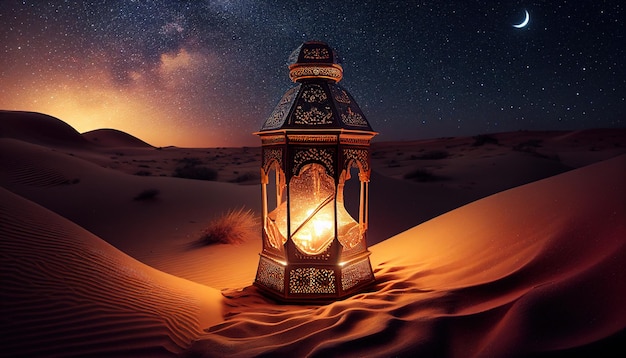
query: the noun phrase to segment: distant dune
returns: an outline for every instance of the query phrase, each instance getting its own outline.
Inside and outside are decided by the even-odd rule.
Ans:
[[[108,147],[141,147],[154,148],[151,145],[127,133],[113,129],[99,129],[91,131],[82,134],[84,138],[95,144]]]
[[[280,305],[261,295],[252,285],[261,247],[260,232],[239,245],[194,245],[209,221],[233,209],[245,208],[260,213],[259,148],[154,148],[133,136],[114,130],[98,130],[81,135],[59,119],[41,114],[0,111],[0,301],[0,356],[131,356],[248,357],[252,356],[405,357],[546,357],[626,355],[626,307],[622,301],[626,294],[626,163],[626,129],[604,129],[569,132],[520,132],[405,142],[373,144],[369,243],[377,282],[363,293],[328,305]],[[218,176],[210,181],[176,177],[177,168],[214,170]]]
[[[78,147],[87,145],[90,143],[85,139],[73,128],[66,123],[54,117],[40,113],[30,112],[8,111],[0,110],[0,138],[13,138],[32,143],[43,145],[47,145],[73,147]]]

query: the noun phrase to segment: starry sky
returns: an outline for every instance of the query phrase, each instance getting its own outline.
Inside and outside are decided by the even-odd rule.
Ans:
[[[203,147],[261,145],[252,132],[258,131],[286,90],[293,86],[288,77],[287,60],[291,52],[306,40],[323,40],[332,46],[343,59],[344,77],[341,83],[353,96],[383,141],[447,137],[520,130],[571,130],[598,127],[626,127],[626,72],[624,66],[624,4],[621,0],[477,1],[366,1],[280,1],[238,0],[177,1],[169,0],[30,1],[0,0],[0,5],[0,109],[44,112],[62,119],[81,132],[105,127],[123,130],[157,146]],[[511,26],[523,22],[527,10],[531,19],[523,29]]]

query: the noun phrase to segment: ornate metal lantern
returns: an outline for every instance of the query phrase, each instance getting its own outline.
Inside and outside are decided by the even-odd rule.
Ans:
[[[261,170],[263,205],[263,246],[254,285],[281,301],[292,302],[330,301],[350,295],[374,281],[365,238],[368,226],[368,187],[370,175],[370,141],[376,134],[349,93],[337,84],[344,75],[339,59],[333,49],[323,42],[305,42],[292,53],[289,60],[289,76],[297,85],[287,91],[259,132],[262,142],[262,166]],[[344,192],[347,182],[354,177],[360,182],[360,188],[354,185],[355,203],[348,203]]]

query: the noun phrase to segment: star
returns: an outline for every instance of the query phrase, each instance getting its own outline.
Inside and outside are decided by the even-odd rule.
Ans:
[[[0,8],[0,34],[2,42],[0,61],[0,109],[31,110],[58,116],[81,132],[106,127],[124,130],[156,145],[209,146],[258,145],[252,132],[257,131],[291,84],[286,63],[291,51],[308,39],[328,42],[343,59],[344,77],[341,84],[349,90],[382,140],[412,139],[528,129],[574,129],[624,126],[626,82],[623,45],[618,41],[624,37],[623,7],[619,1],[583,2],[552,1],[533,5],[532,12],[503,3],[480,1],[468,4],[445,1],[436,3],[343,1],[332,5],[322,1],[293,1],[285,4],[251,1],[171,2],[166,0],[113,2],[55,1],[42,2],[8,0]],[[525,31],[512,31],[511,24],[519,25]]]

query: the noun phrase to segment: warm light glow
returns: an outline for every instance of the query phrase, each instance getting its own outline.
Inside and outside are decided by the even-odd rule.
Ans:
[[[304,225],[293,237],[294,241],[306,252],[316,252],[321,246],[326,247],[332,240],[334,233],[334,224],[331,216],[322,214],[314,215],[314,209],[312,207],[306,211],[306,217],[311,219],[308,224]]]
[[[313,219],[314,235],[316,237],[323,237],[328,235],[333,226],[333,225],[332,221],[328,220],[320,219],[315,219],[314,221]]]
[[[251,145],[256,142],[249,134],[217,123],[241,123],[242,114],[232,109],[240,107],[227,104],[232,97],[213,80],[212,73],[222,73],[224,69],[216,55],[207,52],[194,51],[183,48],[176,51],[163,53],[156,62],[121,73],[112,67],[108,54],[94,53],[78,62],[70,70],[61,66],[48,69],[43,77],[28,68],[16,69],[3,78],[0,96],[0,109],[39,112],[59,118],[81,133],[97,129],[112,128],[126,132],[156,146],[206,147]]]
[[[319,254],[331,244],[335,236],[335,223],[333,202],[335,198],[335,187],[333,179],[326,174],[322,165],[312,164],[302,169],[300,176],[292,178],[290,189],[291,211],[291,234],[292,240],[302,252],[313,255]],[[338,238],[343,247],[347,249],[352,248],[360,242],[363,232],[361,227],[345,208],[342,194],[337,199],[337,230]],[[282,202],[274,211],[268,214],[267,230],[270,242],[275,248],[287,241],[287,202]]]

